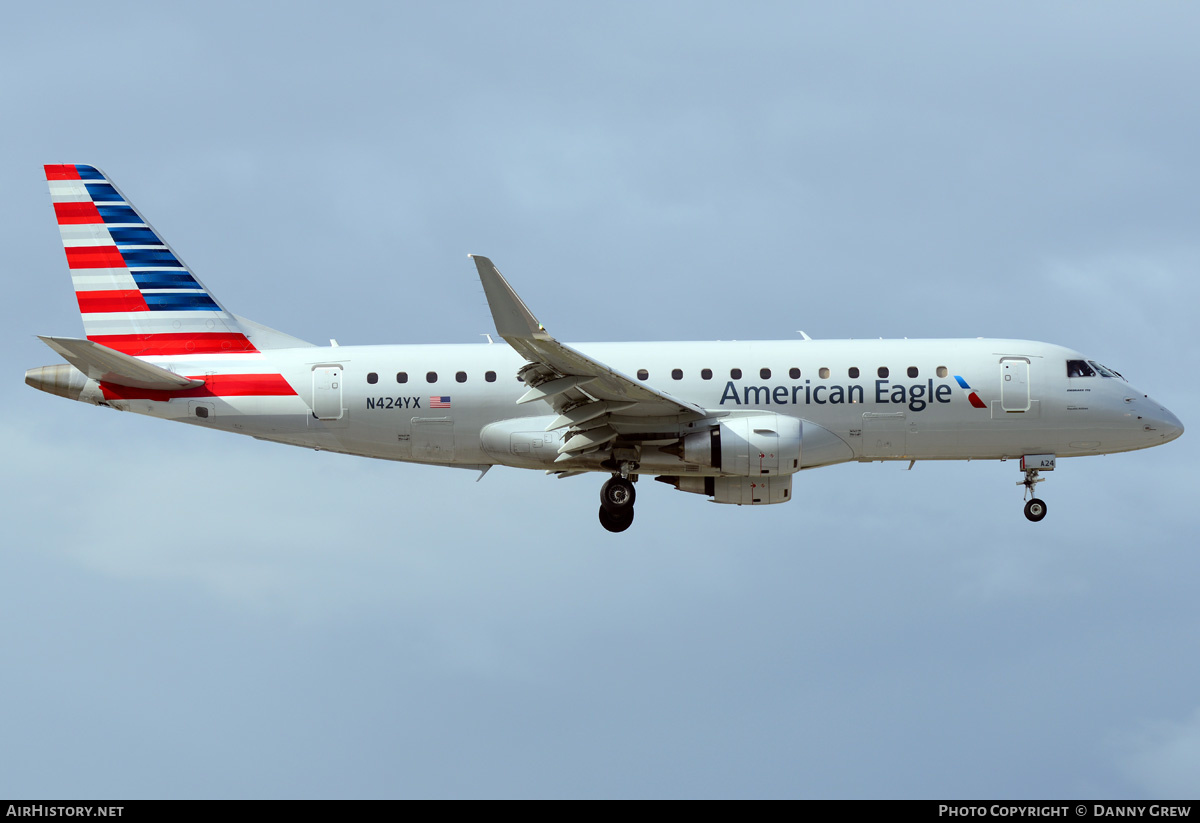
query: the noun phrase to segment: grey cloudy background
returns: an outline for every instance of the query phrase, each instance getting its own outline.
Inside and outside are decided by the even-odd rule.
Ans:
[[[0,36],[3,267],[4,547],[0,554],[0,797],[582,796],[1195,797],[1200,794],[1200,684],[1195,431],[1200,192],[1200,8],[1182,3],[713,4],[673,3],[217,4],[26,4],[9,7]],[[736,509],[645,483],[634,529],[611,536],[596,524],[598,478],[555,479],[500,468],[487,475],[313,453],[73,404],[23,386],[23,369],[57,361],[34,335],[81,332],[40,164],[89,162],[104,167],[232,310],[318,343],[478,342],[492,323],[467,252],[490,254],[551,331],[571,341],[906,336],[1020,336],[1071,345],[1122,371],[1194,429],[1161,450],[1064,461],[1040,489],[1051,511],[1040,526],[1025,522],[1014,463],[851,464],[802,475],[790,505]]]

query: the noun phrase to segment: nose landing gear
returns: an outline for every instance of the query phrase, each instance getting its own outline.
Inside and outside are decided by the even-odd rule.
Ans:
[[[629,466],[622,464],[620,473],[616,473],[602,486],[600,494],[601,504],[599,511],[599,519],[603,527],[610,532],[622,532],[629,528],[634,518],[634,505],[636,494],[633,482],[629,477]]]
[[[1053,470],[1055,462],[1054,455],[1023,456],[1021,464],[1026,478],[1016,483],[1025,487],[1023,498],[1029,498],[1024,507],[1024,513],[1027,519],[1033,522],[1039,522],[1046,516],[1047,506],[1044,501],[1034,496],[1036,484],[1046,479],[1039,476],[1040,469]]]

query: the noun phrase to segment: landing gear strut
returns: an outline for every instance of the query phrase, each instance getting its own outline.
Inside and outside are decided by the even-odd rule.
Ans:
[[[1032,522],[1039,522],[1046,516],[1047,506],[1044,501],[1034,496],[1025,503],[1024,512],[1026,518]],[[1025,487],[1025,492],[1023,498],[1033,496],[1035,485],[1045,479],[1040,477],[1037,469],[1025,468],[1025,480],[1016,483]]]
[[[633,482],[629,478],[629,468],[627,464],[622,464],[620,473],[616,473],[602,486],[600,494],[601,504],[599,511],[599,519],[603,527],[610,532],[621,532],[629,528],[634,518],[634,505],[636,494]]]

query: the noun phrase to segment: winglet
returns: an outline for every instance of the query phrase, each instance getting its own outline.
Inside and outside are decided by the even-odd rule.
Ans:
[[[475,263],[498,333],[506,339],[513,338],[523,339],[538,338],[545,339],[549,337],[544,328],[504,278],[488,257],[473,254],[469,256]]]

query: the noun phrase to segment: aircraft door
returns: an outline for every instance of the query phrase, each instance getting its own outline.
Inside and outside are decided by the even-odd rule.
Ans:
[[[339,420],[343,417],[342,366],[319,366],[313,368],[313,384],[312,407],[314,416],[320,420],[327,421],[334,421]]]
[[[1006,412],[1016,413],[1028,411],[1030,407],[1029,376],[1029,361],[1022,358],[1006,358],[1001,360],[1001,407]]]

